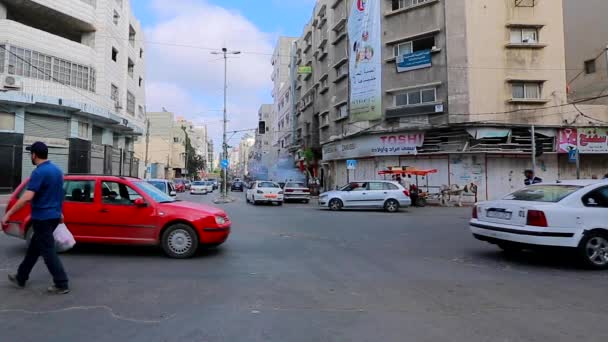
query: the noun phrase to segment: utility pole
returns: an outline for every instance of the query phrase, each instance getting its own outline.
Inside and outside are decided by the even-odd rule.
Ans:
[[[148,166],[149,160],[149,150],[150,130],[150,120],[146,115],[146,140],[145,159],[145,166],[144,179],[148,179],[148,172],[149,164]]]
[[[220,159],[226,160],[228,157],[227,130],[227,66],[228,54],[237,55],[241,53],[240,51],[228,51],[227,48],[222,48],[222,52],[211,52],[211,54],[218,55],[223,55],[224,61],[224,97],[223,120],[223,134],[222,153],[223,157]],[[223,182],[222,197],[225,199],[227,196],[227,179],[228,167],[225,167],[223,174]]]
[[[535,136],[535,125],[532,125],[531,129],[532,145],[532,170],[536,175],[536,165],[537,167],[536,158],[536,149],[537,151]]]

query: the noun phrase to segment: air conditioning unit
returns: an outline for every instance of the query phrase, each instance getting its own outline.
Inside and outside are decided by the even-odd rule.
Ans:
[[[18,90],[23,88],[23,82],[21,78],[22,77],[11,75],[5,75],[7,76],[3,76],[0,80],[2,81],[1,84],[3,88],[8,89]]]

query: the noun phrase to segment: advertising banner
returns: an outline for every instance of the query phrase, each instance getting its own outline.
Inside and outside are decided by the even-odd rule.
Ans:
[[[381,54],[382,50],[381,11],[381,0],[354,0],[348,22],[349,49],[350,101],[350,121],[355,122],[382,119],[382,89],[381,85],[382,65]]]
[[[323,146],[323,160],[335,160],[352,159],[379,156],[393,156],[417,154],[417,148],[422,146],[424,142],[424,133],[404,133],[402,134],[389,134],[364,136],[329,144]]]
[[[570,151],[578,149],[581,154],[595,154],[608,153],[608,128],[600,128],[593,127],[589,128],[568,128],[560,130],[558,140],[558,153],[569,153]]]
[[[431,50],[426,50],[422,51],[419,51],[403,55],[399,57],[396,64],[397,66],[397,72],[406,72],[419,69],[427,68],[432,66]]]

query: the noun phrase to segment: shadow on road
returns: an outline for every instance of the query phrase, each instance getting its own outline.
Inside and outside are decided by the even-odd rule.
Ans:
[[[550,269],[566,271],[590,271],[582,266],[577,260],[576,251],[565,249],[551,249],[527,250],[520,252],[513,252],[507,253],[497,248],[495,251],[490,250],[476,251],[472,253],[472,257],[481,261],[499,263],[509,263],[514,266]]]

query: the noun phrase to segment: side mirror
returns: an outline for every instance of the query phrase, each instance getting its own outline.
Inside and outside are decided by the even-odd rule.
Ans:
[[[138,198],[134,200],[134,205],[138,207],[147,207],[147,205],[146,201],[142,198]]]
[[[169,195],[172,197],[176,197],[177,195],[176,191],[171,191]]]

